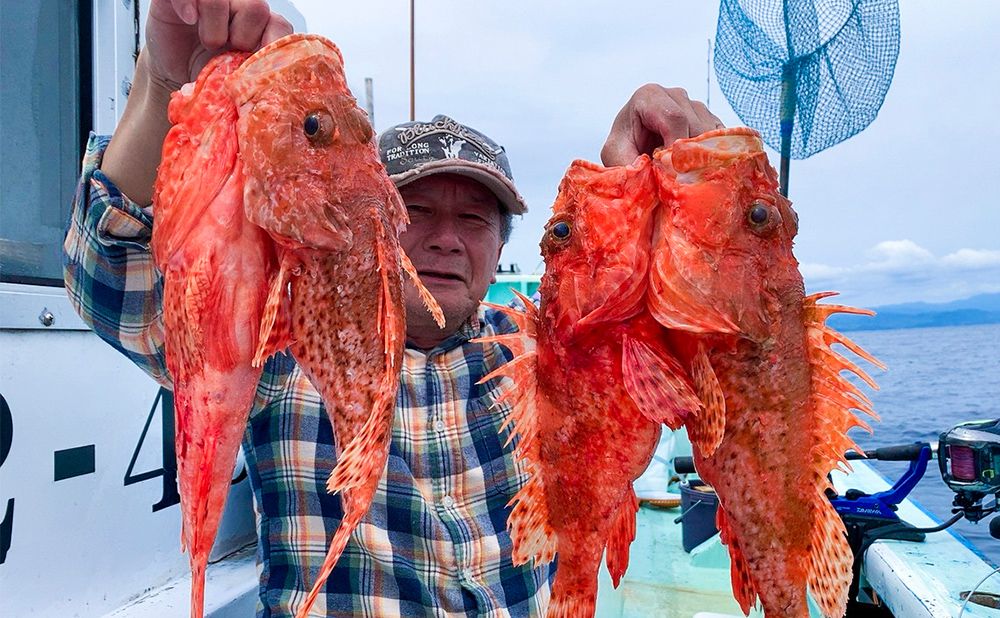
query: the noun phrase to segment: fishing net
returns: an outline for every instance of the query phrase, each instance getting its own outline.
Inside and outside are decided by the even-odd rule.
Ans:
[[[781,123],[790,134],[784,155],[800,160],[846,139],[868,126],[875,119],[892,79],[899,48],[899,17],[897,0],[721,0],[715,51],[715,70],[722,91],[743,122],[761,132],[764,139],[773,149],[781,151]]]

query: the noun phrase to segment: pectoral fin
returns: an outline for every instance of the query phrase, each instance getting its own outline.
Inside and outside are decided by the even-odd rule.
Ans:
[[[420,280],[418,273],[405,253],[400,249],[399,253],[401,265],[410,278],[425,306],[432,315],[433,319],[442,330],[445,326],[445,318],[443,312],[437,302]]]
[[[298,262],[290,253],[285,253],[281,258],[279,270],[270,283],[266,302],[262,316],[258,339],[258,347],[252,363],[253,367],[260,367],[269,356],[285,349],[291,344],[290,301],[288,294],[289,284],[293,271]]]
[[[657,423],[664,423],[673,429],[679,428],[689,416],[697,414],[702,405],[687,378],[686,373],[678,361],[665,351],[658,351],[643,341],[624,335],[623,340],[622,369],[626,390],[644,416]]]
[[[695,389],[702,404],[702,411],[697,418],[690,420],[687,425],[688,433],[692,443],[703,457],[711,456],[724,438],[726,410],[726,405],[723,391],[703,345],[699,343],[697,352],[692,360],[690,373]]]

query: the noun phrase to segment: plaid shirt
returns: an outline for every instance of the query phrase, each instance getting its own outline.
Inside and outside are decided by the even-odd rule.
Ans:
[[[500,312],[482,309],[456,333],[428,353],[406,348],[388,463],[369,512],[357,528],[314,608],[326,616],[522,616],[542,614],[547,603],[551,571],[547,565],[514,567],[511,560],[511,540],[506,528],[509,501],[526,478],[498,430],[508,411],[489,409],[502,386],[496,381],[478,386],[479,378],[510,359],[510,352],[501,346],[469,343],[472,338],[516,329]],[[335,460],[331,426],[317,392],[290,356],[278,354],[267,361],[243,442],[258,518],[260,584],[257,616],[290,616],[312,585],[342,515],[339,497],[327,494],[324,486]],[[65,244],[65,282],[70,299],[95,332],[162,384],[170,386],[163,354],[162,283],[148,250],[153,215],[129,200],[98,169],[108,138],[91,136]]]

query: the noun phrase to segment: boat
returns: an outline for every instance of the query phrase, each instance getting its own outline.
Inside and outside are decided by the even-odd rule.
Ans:
[[[8,32],[21,39],[4,46],[3,106],[5,141],[23,144],[14,172],[23,196],[16,209],[5,204],[0,240],[0,616],[157,617],[185,615],[189,607],[188,557],[180,551],[180,510],[176,482],[171,395],[95,335],[76,315],[62,288],[60,253],[63,230],[88,129],[110,135],[125,106],[148,3],[144,0],[41,0],[4,4],[4,19],[33,25]],[[742,615],[730,592],[727,553],[715,534],[685,552],[674,461],[690,451],[683,434],[666,434],[649,471],[639,481],[641,504],[629,570],[616,590],[604,572],[600,585],[598,617],[653,616],[713,618]],[[946,531],[927,536],[925,542],[877,541],[865,554],[861,591],[877,615],[904,618],[956,616],[961,596],[995,567],[960,538]],[[206,617],[223,618],[252,616],[257,597],[256,530],[250,489],[241,460],[233,471],[232,486],[207,575]],[[512,298],[511,287],[529,296],[535,292],[541,275],[500,272],[487,300],[504,304]],[[854,474],[834,477],[839,490],[882,491],[890,484],[864,463],[856,463]],[[921,527],[936,521],[908,499],[898,506],[901,517]],[[1000,616],[1000,610],[970,603],[965,616]],[[988,580],[981,588],[983,601],[1000,593],[1000,581]],[[36,49],[33,57],[9,58],[7,49]],[[43,130],[38,125],[41,101],[48,102]]]

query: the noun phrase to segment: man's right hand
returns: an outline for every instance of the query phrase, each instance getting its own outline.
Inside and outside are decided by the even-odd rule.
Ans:
[[[285,18],[271,11],[266,0],[152,0],[147,18],[146,45],[140,54],[126,108],[105,154],[101,169],[123,193],[140,205],[152,202],[154,181],[161,154],[162,144],[170,125],[167,119],[167,106],[172,92],[194,79],[213,56],[228,50],[253,51],[293,31],[292,26]]]
[[[152,0],[147,19],[145,51],[148,55],[150,77],[158,84],[175,90],[185,83],[193,80],[212,57],[225,50],[252,51],[292,32],[292,27],[286,19],[271,11],[266,0]]]

